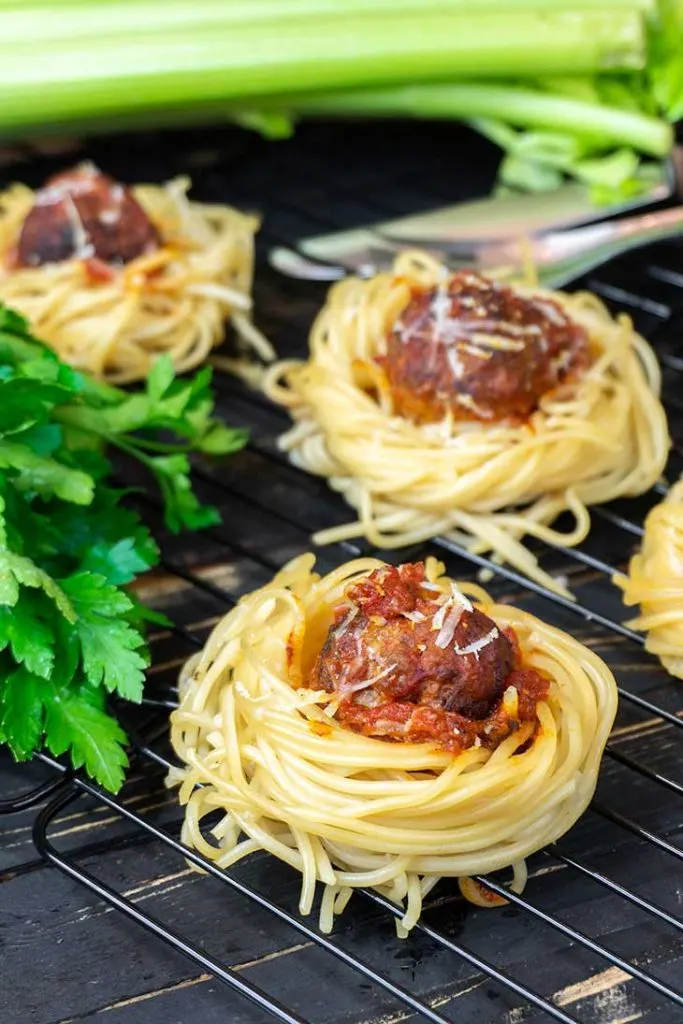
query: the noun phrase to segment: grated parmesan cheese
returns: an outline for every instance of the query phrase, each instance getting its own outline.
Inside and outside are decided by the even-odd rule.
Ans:
[[[119,222],[121,218],[121,211],[120,207],[110,207],[102,210],[101,211],[98,218],[101,224],[110,226]]]
[[[350,625],[357,615],[359,611],[358,607],[354,605],[345,618],[335,629],[335,637],[338,638],[344,635],[348,629]]]
[[[442,281],[439,285],[437,289],[436,295],[432,303],[432,309],[434,314],[433,329],[433,340],[440,341],[449,319],[449,315],[452,307],[452,301],[448,293],[448,285],[447,281]]]
[[[505,352],[519,352],[524,350],[525,344],[522,339],[517,340],[493,333],[489,334],[482,331],[477,331],[471,335],[471,341],[476,345]]]
[[[473,612],[473,607],[471,603],[453,582],[451,582],[451,594],[435,613],[432,619],[432,630],[439,630],[438,635],[435,640],[436,645],[444,650],[451,642],[463,612]]]
[[[391,674],[397,667],[397,663],[392,663],[376,675],[349,685],[342,684],[340,691],[345,695],[356,692],[360,690],[365,689]]]
[[[479,653],[500,635],[497,627],[493,627],[486,635],[461,648],[456,643],[455,647],[456,653],[460,655],[466,655],[473,654],[478,658]]]
[[[475,357],[486,361],[492,359],[492,352],[483,350],[470,343],[465,343],[460,346],[461,350]]]
[[[72,229],[74,248],[74,258],[79,259],[90,259],[94,254],[94,247],[88,241],[88,236],[83,221],[74,201],[71,194],[67,192],[64,196],[64,205],[67,216]]]
[[[505,712],[511,717],[515,718],[518,716],[519,708],[518,691],[514,686],[510,686],[504,691],[502,701]]]
[[[465,609],[461,605],[451,604],[449,612],[434,642],[439,648],[444,649],[452,642],[456,628]]]
[[[454,377],[458,378],[462,376],[464,368],[462,361],[459,356],[457,350],[453,347],[448,347],[446,350],[446,357]]]
[[[452,580],[450,584],[452,598],[462,606],[464,610],[471,613],[474,610],[471,602]]]
[[[537,300],[537,305],[549,321],[556,326],[566,326],[568,322],[567,318],[553,303],[546,301],[541,301]]]
[[[475,402],[471,395],[465,394],[457,394],[456,399],[457,403],[474,412],[482,418],[487,419],[493,419],[493,414],[490,410],[484,409]]]
[[[341,698],[335,697],[322,709],[324,714],[330,717],[334,717],[338,709],[341,702]]]
[[[451,602],[447,601],[439,607],[432,618],[432,631],[440,630],[442,627]]]

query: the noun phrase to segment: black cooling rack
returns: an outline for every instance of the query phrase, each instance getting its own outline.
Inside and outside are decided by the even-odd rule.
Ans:
[[[538,548],[545,566],[571,580],[575,603],[442,539],[386,556],[394,561],[437,553],[457,579],[488,570],[496,597],[521,604],[588,643],[613,666],[620,686],[620,711],[606,754],[596,799],[582,821],[559,843],[530,859],[530,880],[523,896],[508,893],[500,876],[485,878],[487,885],[510,900],[502,911],[467,908],[447,880],[434,891],[415,932],[402,944],[391,934],[397,908],[372,891],[357,895],[329,938],[296,912],[296,876],[266,855],[255,855],[226,873],[179,842],[179,813],[172,793],[141,809],[146,795],[163,793],[160,783],[171,762],[166,736],[178,667],[242,592],[266,580],[284,561],[309,547],[309,532],[349,516],[325,484],[286,464],[274,441],[288,423],[283,413],[227,376],[217,377],[220,407],[228,419],[252,428],[250,449],[222,465],[197,464],[195,477],[200,494],[223,508],[224,523],[190,542],[163,534],[156,500],[145,497],[141,505],[163,543],[163,571],[149,582],[149,592],[172,614],[175,626],[151,637],[154,659],[143,709],[127,722],[134,743],[131,781],[118,797],[109,796],[80,776],[63,779],[52,761],[48,781],[19,799],[23,807],[43,801],[50,786],[60,791],[39,814],[33,836],[43,857],[119,912],[188,957],[247,1003],[225,998],[225,1019],[286,1022],[423,1020],[517,1024],[549,1020],[595,1024],[681,1024],[683,1017],[683,848],[681,841],[683,690],[644,653],[642,638],[623,625],[624,611],[609,578],[639,540],[643,516],[661,493],[595,510],[592,534],[580,549]],[[454,200],[454,181],[473,193],[487,183],[472,180],[471,153],[490,175],[490,153],[484,144],[437,126],[412,130],[410,153],[389,128],[308,126],[295,141],[275,151],[242,137],[220,154],[194,148],[195,178],[205,197],[265,204],[267,217],[261,245],[292,241],[308,231],[325,230]],[[662,246],[615,262],[586,283],[613,307],[625,309],[656,346],[664,368],[664,388],[674,439],[670,478],[680,472],[683,435],[683,259],[677,246]],[[184,861],[204,870],[201,919],[157,915],[124,886],[125,865],[140,849],[154,872],[182,871]],[[324,293],[278,278],[263,267],[256,290],[261,323],[283,354],[303,353],[308,323]],[[251,927],[273,937],[273,947],[301,949],[293,975],[251,975],[241,967],[237,947],[226,949],[215,935],[226,915],[237,922],[247,944]],[[84,818],[110,811],[107,837],[98,844],[60,841],[60,820],[75,807]],[[92,155],[109,169],[135,181],[150,158],[133,143],[126,162],[105,142]],[[320,551],[323,571],[370,548],[346,542]],[[175,146],[162,138],[152,177],[168,176],[178,159]],[[118,851],[121,877],[105,877],[91,866],[95,852]],[[445,164],[444,145],[455,137],[464,147]],[[184,900],[197,900],[196,884]]]

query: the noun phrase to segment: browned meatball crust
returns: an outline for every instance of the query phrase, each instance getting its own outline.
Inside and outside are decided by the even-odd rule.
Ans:
[[[73,259],[96,260],[109,265],[125,264],[146,253],[154,251],[159,245],[158,233],[148,216],[128,189],[88,164],[53,177],[36,194],[36,200],[23,225],[16,248],[15,265],[19,267],[34,267]]]
[[[386,373],[397,413],[417,422],[434,422],[450,413],[455,420],[506,421],[517,423],[525,420],[538,406],[540,398],[582,373],[590,362],[588,338],[584,328],[571,320],[558,303],[547,297],[521,295],[512,288],[470,271],[456,273],[437,288],[416,292],[388,337],[387,354],[381,361]]]

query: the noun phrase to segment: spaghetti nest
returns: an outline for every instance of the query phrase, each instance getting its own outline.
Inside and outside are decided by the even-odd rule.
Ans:
[[[526,537],[569,546],[580,544],[590,529],[588,506],[648,490],[662,473],[669,445],[665,414],[659,400],[660,372],[654,353],[624,314],[614,321],[600,301],[588,292],[566,295],[519,287],[516,293],[552,304],[586,332],[591,364],[573,382],[543,395],[536,409],[523,422],[461,420],[447,413],[435,422],[418,422],[400,415],[381,365],[387,351],[387,341],[415,292],[437,286],[447,275],[443,266],[422,253],[404,253],[397,259],[393,272],[366,280],[348,279],[334,286],[312,329],[309,360],[280,362],[266,372],[263,388],[270,397],[290,410],[296,424],[279,442],[294,463],[326,478],[357,512],[356,522],[318,532],[313,540],[323,544],[363,535],[378,548],[399,548],[442,534],[475,553],[492,552],[495,560],[508,563],[527,576],[559,592],[564,588],[544,571],[524,543]],[[573,518],[573,526],[563,533],[550,526],[566,510]]]
[[[227,206],[190,202],[186,196],[190,180],[181,177],[163,186],[141,185],[130,190],[158,232],[160,247],[119,267],[93,269],[87,259],[77,258],[37,266],[11,267],[11,256],[23,225],[36,200],[36,192],[17,184],[0,195],[0,252],[4,256],[0,282],[0,300],[25,314],[34,329],[65,361],[100,378],[121,384],[144,379],[158,355],[169,354],[177,371],[186,371],[203,362],[224,336],[225,322],[230,320],[239,339],[265,359],[272,359],[274,350],[250,321],[254,234],[258,226],[257,219]]]
[[[617,697],[614,679],[602,660],[571,637],[520,610],[493,603],[481,588],[468,584],[463,587],[501,629],[514,629],[525,665],[548,679],[547,699],[536,704],[536,722],[522,723],[493,750],[477,743],[455,755],[432,743],[394,742],[353,732],[334,718],[334,698],[325,689],[310,689],[293,665],[311,666],[325,641],[336,608],[350,582],[362,580],[384,564],[371,558],[355,559],[322,578],[313,571],[314,555],[303,555],[288,564],[268,585],[244,598],[216,627],[202,652],[188,663],[181,679],[181,707],[172,714],[172,744],[184,767],[171,773],[186,809],[182,840],[225,869],[253,851],[266,850],[302,873],[301,912],[311,911],[317,882],[324,886],[319,925],[327,932],[356,887],[373,887],[405,908],[402,929],[410,929],[419,917],[423,898],[442,876],[457,877],[514,866],[517,890],[525,881],[524,858],[566,832],[584,811],[594,791],[601,755],[615,715]],[[434,559],[424,566],[427,585],[446,592],[453,586]]]
[[[645,520],[642,548],[630,561],[628,575],[615,577],[615,583],[622,589],[625,603],[629,606],[640,605],[641,615],[627,624],[633,628],[647,633],[646,649],[657,656],[670,674],[683,680],[683,480],[672,487],[664,500],[652,509]]]

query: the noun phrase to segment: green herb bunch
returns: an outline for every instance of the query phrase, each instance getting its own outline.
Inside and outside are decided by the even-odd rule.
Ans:
[[[155,478],[163,498],[166,525],[172,530],[197,529],[218,521],[218,513],[198,501],[190,483],[188,454],[192,451],[221,455],[239,450],[246,441],[245,431],[228,428],[212,417],[211,371],[206,368],[190,379],[176,380],[168,357],[157,360],[142,393],[129,393],[91,379],[61,362],[47,347],[30,335],[25,319],[0,306],[0,743],[7,744],[16,760],[25,760],[45,747],[55,755],[69,754],[72,763],[114,792],[122,783],[127,762],[125,733],[107,708],[109,694],[139,703],[150,655],[144,637],[145,623],[164,620],[135,599],[129,584],[159,561],[158,548],[147,529],[110,481],[112,467],[105,452],[112,446],[141,462]]]

